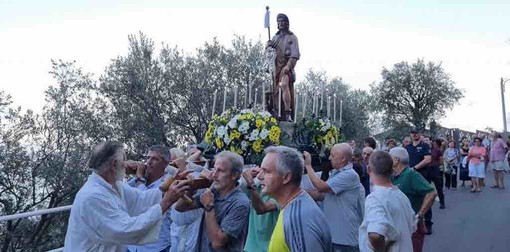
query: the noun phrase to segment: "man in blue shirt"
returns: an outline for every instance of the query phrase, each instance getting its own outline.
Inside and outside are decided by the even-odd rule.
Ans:
[[[148,148],[147,161],[145,165],[137,165],[137,169],[136,176],[127,182],[131,186],[141,190],[145,190],[158,189],[161,183],[163,183],[165,178],[165,169],[170,161],[170,152],[168,148],[164,146],[159,145]],[[170,216],[170,211],[168,211],[163,219],[159,235],[159,239],[157,242],[138,246],[128,246],[128,251],[133,252],[151,252],[155,251],[160,252],[168,252],[171,244],[170,233],[170,227],[172,222]]]
[[[250,211],[250,202],[246,195],[239,189],[237,185],[241,175],[244,164],[243,158],[238,154],[228,151],[223,151],[216,155],[215,159],[214,170],[211,177],[214,181],[212,185],[212,190],[208,189],[200,195],[197,195],[191,203],[180,200],[176,203],[175,210],[183,212],[199,208],[203,208],[205,212],[202,218],[198,238],[197,245],[195,251],[242,251],[247,232],[249,209]]]
[[[421,174],[427,181],[431,181],[428,175],[428,166],[432,159],[431,156],[431,152],[429,144],[422,141],[421,138],[422,136],[420,128],[415,128],[410,131],[410,135],[413,142],[405,147],[409,155],[409,167],[415,170]],[[426,234],[432,234],[432,212],[430,208],[425,215],[425,223],[427,230]]]

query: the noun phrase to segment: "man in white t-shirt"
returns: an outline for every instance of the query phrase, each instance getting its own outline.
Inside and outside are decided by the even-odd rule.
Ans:
[[[361,252],[383,251],[400,252],[406,252],[413,251],[412,238],[412,234],[416,229],[416,218],[409,200],[406,195],[399,190],[391,181],[391,177],[393,172],[392,167],[393,162],[391,157],[387,152],[381,151],[376,151],[371,155],[368,168],[371,180],[374,185],[373,190],[367,197],[365,203],[365,214],[364,219],[359,229],[359,246]]]

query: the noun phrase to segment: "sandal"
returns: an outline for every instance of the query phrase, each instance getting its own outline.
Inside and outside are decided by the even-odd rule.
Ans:
[[[489,187],[495,189],[500,188],[498,185],[494,185],[494,186]]]

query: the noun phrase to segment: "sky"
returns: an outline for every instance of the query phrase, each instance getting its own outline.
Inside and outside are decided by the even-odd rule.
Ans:
[[[271,1],[246,0],[242,1],[217,0],[213,1],[174,0],[158,1],[52,1],[0,0],[0,89],[12,95],[14,104],[39,112],[44,104],[44,90],[54,82],[48,72],[51,67],[51,59],[57,60],[76,61],[77,65],[98,78],[113,58],[128,53],[128,35],[143,32],[158,45],[165,44],[178,47],[189,53],[216,37],[224,44],[229,44],[235,33],[254,40],[267,40],[267,31],[263,26],[265,6],[270,5],[272,33],[276,32],[275,18],[277,13],[286,13],[290,18],[290,29],[298,36],[301,56],[296,67],[298,80],[303,77],[308,69],[327,72],[330,77],[339,76],[354,88],[368,90],[371,83],[381,81],[381,70],[402,61],[414,62],[419,58],[440,63],[458,87],[464,90],[465,97],[438,122],[443,126],[468,130],[482,129],[489,127],[499,130],[503,129],[500,87],[500,78],[510,78],[510,1],[454,1],[450,0],[406,1],[347,1],[339,0],[291,1],[287,0]]]

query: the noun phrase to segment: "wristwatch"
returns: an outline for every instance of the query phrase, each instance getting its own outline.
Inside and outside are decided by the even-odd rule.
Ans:
[[[214,207],[214,204],[208,204],[210,205],[205,205],[204,208],[206,212],[210,212]]]
[[[135,179],[135,183],[141,182],[146,183],[146,179],[142,177],[138,177]]]
[[[257,188],[258,187],[254,184],[250,185],[247,185],[247,189],[250,190],[251,190],[255,191]]]

